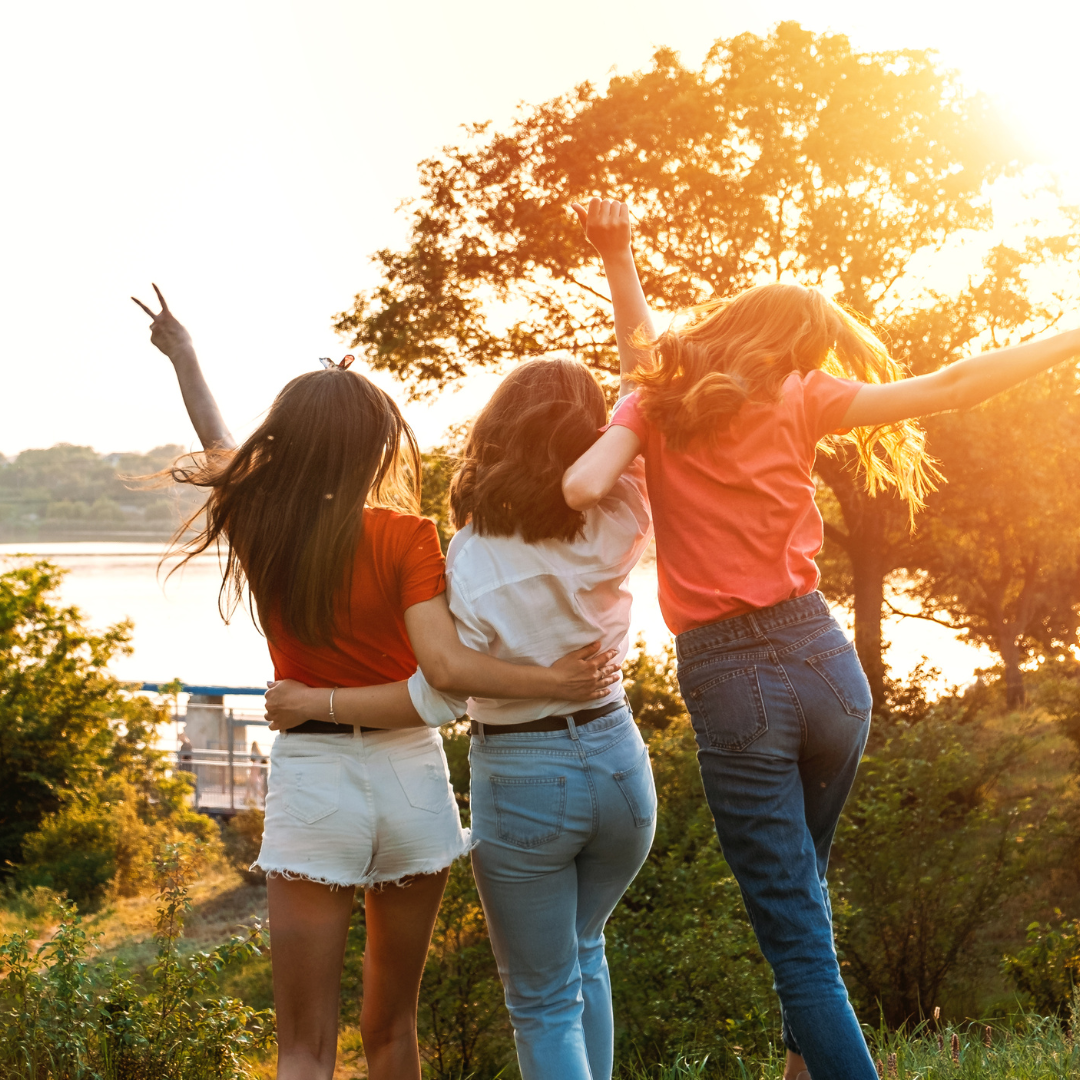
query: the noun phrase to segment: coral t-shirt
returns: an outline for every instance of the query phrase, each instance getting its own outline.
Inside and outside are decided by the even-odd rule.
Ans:
[[[270,620],[268,643],[277,679],[293,679],[312,686],[359,686],[376,685],[408,679],[418,668],[404,624],[404,610],[445,592],[445,565],[435,524],[428,519],[376,507],[364,510],[364,527],[353,570],[350,604],[343,597],[334,624],[334,647],[307,646],[280,631]]]
[[[642,417],[636,392],[618,405],[611,425],[630,428],[641,440],[656,537],[659,601],[666,624],[676,634],[812,592],[820,580],[815,558],[823,542],[823,525],[814,500],[813,466],[818,442],[837,428],[861,384],[816,370],[803,375],[794,372],[784,381],[779,402],[744,404],[718,441],[675,452],[667,447],[665,437]]]

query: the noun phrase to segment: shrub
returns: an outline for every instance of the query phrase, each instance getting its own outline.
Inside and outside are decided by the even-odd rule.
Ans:
[[[837,906],[837,937],[845,972],[867,1019],[877,1020],[879,1007],[887,1023],[896,1027],[939,1000],[952,981],[976,959],[971,947],[994,910],[1023,887],[1025,867],[1035,844],[1021,843],[1034,827],[1022,824],[1023,801],[1002,796],[999,782],[1020,755],[1021,738],[1000,736],[931,717],[911,727],[894,725],[880,750],[865,757],[852,795],[838,829],[834,857],[838,872],[833,890],[847,901]]]
[[[1003,968],[1017,990],[1027,995],[1034,1010],[1042,1014],[1064,1016],[1071,1006],[1080,983],[1080,919],[1064,919],[1056,926],[1034,922],[1027,928],[1027,945],[1014,956],[1006,956],[1003,961]],[[1080,1033],[1073,1029],[1074,1036]]]
[[[261,845],[264,822],[264,812],[256,808],[249,808],[233,816],[222,830],[222,839],[225,855],[229,863],[241,874],[245,881],[254,884],[264,882],[266,877],[263,871],[249,869],[258,857]]]
[[[107,672],[113,657],[130,650],[131,625],[123,622],[98,635],[87,630],[77,609],[59,607],[51,601],[64,572],[45,560],[17,566],[0,573],[0,873],[7,873],[21,861],[24,841],[49,815],[99,796],[114,778],[130,784],[147,801],[167,783],[160,754],[153,750],[155,726],[168,718],[167,711],[132,693]]]
[[[87,911],[96,908],[108,893],[124,897],[137,895],[151,884],[154,875],[153,858],[163,843],[186,837],[201,839],[207,852],[219,851],[218,830],[211,820],[188,809],[182,800],[189,789],[185,776],[161,783],[153,801],[124,780],[114,779],[83,798],[72,798],[62,810],[46,818],[36,831],[24,838],[23,863],[15,878],[22,887],[44,887],[63,894]]]
[[[201,858],[181,845],[167,845],[156,863],[161,895],[156,932],[158,954],[145,987],[134,984],[118,966],[88,961],[89,944],[74,903],[60,901],[60,923],[52,939],[33,949],[28,934],[11,936],[0,944],[0,963],[6,972],[0,984],[0,1080],[240,1080],[251,1075],[244,1058],[270,1045],[273,1033],[271,1017],[230,998],[210,996],[220,969],[259,952],[263,934],[260,927],[207,953],[183,956],[180,949],[184,917],[189,908],[188,890]]]

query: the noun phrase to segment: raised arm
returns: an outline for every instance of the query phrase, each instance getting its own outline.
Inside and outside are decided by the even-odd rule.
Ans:
[[[632,252],[630,216],[627,204],[619,201],[592,198],[587,209],[578,203],[572,203],[572,208],[585,230],[586,237],[601,256],[611,293],[615,330],[620,359],[620,395],[630,393],[635,386],[629,376],[638,367],[649,362],[649,351],[634,347],[631,340],[639,330],[652,339],[655,335],[651,315],[637,272]]]
[[[160,289],[154,284],[154,289],[163,310],[157,314],[135,297],[130,298],[151,317],[151,342],[170,359],[173,365],[188,414],[204,449],[234,449],[236,443],[224,420],[202,373],[189,333],[170,311]]]
[[[956,362],[930,374],[882,384],[868,384],[859,388],[840,425],[846,428],[887,424],[918,416],[971,407],[1054,365],[1080,354],[1080,330],[1073,330],[1046,337],[1017,346],[990,351],[973,358]]]

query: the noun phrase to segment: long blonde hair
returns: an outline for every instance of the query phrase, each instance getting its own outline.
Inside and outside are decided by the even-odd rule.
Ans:
[[[784,380],[794,372],[805,374],[816,369],[862,382],[881,383],[904,378],[904,370],[891,358],[885,346],[863,322],[817,290],[793,284],[773,283],[751,288],[732,298],[714,301],[689,311],[689,321],[671,328],[655,340],[638,340],[638,344],[651,350],[653,364],[635,370],[643,416],[666,436],[669,447],[686,450],[692,443],[715,438],[726,431],[744,402],[778,402]],[[845,442],[854,447],[870,495],[893,485],[914,514],[941,477],[925,448],[925,433],[917,422],[910,420],[833,435],[824,447],[829,453]]]

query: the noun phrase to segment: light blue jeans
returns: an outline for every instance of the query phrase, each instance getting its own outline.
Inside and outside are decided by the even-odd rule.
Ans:
[[[470,752],[473,867],[510,1013],[523,1080],[610,1080],[613,1066],[613,1014],[603,932],[606,921],[647,856],[655,829],[656,797],[648,751],[626,705],[579,728],[560,731],[473,736]]]

